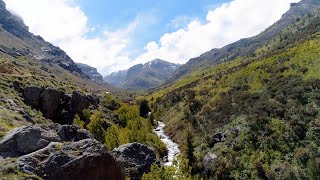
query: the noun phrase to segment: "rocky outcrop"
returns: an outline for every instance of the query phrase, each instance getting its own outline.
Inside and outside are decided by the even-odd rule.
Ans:
[[[53,124],[49,126],[42,126],[38,125],[30,126],[24,126],[13,130],[6,135],[0,143],[0,158],[9,157],[18,157],[17,159],[18,169],[25,173],[34,174],[44,179],[53,179],[70,180],[74,179],[93,180],[107,179],[114,180],[120,180],[125,179],[125,172],[121,165],[117,161],[108,151],[104,145],[93,139],[93,136],[85,130],[80,129],[77,127],[66,125]]]
[[[15,156],[24,155],[36,151],[45,147],[51,142],[77,141],[89,138],[93,138],[93,136],[85,130],[79,129],[78,127],[65,125],[64,126],[57,124],[52,124],[54,125],[46,126],[35,125],[33,126],[23,126],[15,129],[9,132],[0,142],[0,153],[9,153]]]
[[[77,65],[82,71],[84,73],[88,76],[89,76],[91,80],[98,82],[102,82],[103,81],[103,77],[97,70],[97,69],[88,65],[80,63],[77,63]]]
[[[55,89],[49,88],[47,88],[41,93],[40,98],[40,108],[44,115],[46,117],[50,119],[54,119],[54,118],[58,112],[64,100],[65,94],[63,91],[60,91]]]
[[[150,172],[150,168],[152,164],[156,162],[156,156],[153,150],[142,144],[136,143],[133,143],[129,144],[123,145],[113,150],[112,152],[116,157],[119,162],[124,166],[126,173],[126,175],[132,179],[132,180],[136,180],[141,179],[142,175],[146,173]]]
[[[25,98],[25,103],[36,109],[40,110],[46,118],[50,119],[57,123],[64,124],[71,124],[75,114],[81,114],[84,109],[92,108],[94,109],[98,108],[99,104],[99,99],[91,94],[87,95],[81,94],[80,92],[74,91],[71,95],[67,94],[63,91],[50,88],[42,88],[34,86],[24,88],[23,92],[24,100]]]
[[[37,109],[39,109],[40,105],[40,97],[42,90],[40,87],[36,87],[32,86],[34,87],[27,87],[25,88],[23,93],[25,98],[25,102],[33,107]]]
[[[18,158],[19,169],[26,173],[33,173],[45,179],[51,179],[68,180],[73,179],[96,180],[104,179],[117,180],[125,179],[125,174],[123,169],[115,159],[107,150],[105,146],[93,139],[87,139],[76,142],[60,143],[52,142],[45,148],[35,152]]]
[[[52,141],[57,141],[55,142],[61,141],[61,140],[57,134],[50,130],[47,130],[39,126],[23,126],[23,127],[15,129],[11,131],[4,137],[2,141],[0,141],[0,152],[12,153],[16,155],[21,155],[30,153],[45,147]]]

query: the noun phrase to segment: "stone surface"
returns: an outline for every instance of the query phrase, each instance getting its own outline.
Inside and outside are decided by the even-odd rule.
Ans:
[[[18,158],[19,169],[24,172],[29,173],[33,173],[45,179],[49,179],[70,180],[74,179],[93,180],[107,179],[114,180],[120,180],[125,179],[125,173],[123,169],[115,159],[107,150],[104,145],[92,139],[85,139],[77,142],[59,143],[51,143],[45,148],[30,154]]]
[[[40,106],[41,110],[47,118],[51,119],[55,117],[55,115],[59,113],[59,107],[61,107],[61,105],[64,99],[65,94],[63,91],[55,90],[57,89],[46,88],[43,92],[40,97]]]
[[[42,91],[42,88],[34,86],[30,86],[32,87],[26,87],[23,92],[23,93],[25,100],[26,103],[36,109],[39,109],[40,105],[40,95]]]
[[[3,139],[0,143],[0,153],[14,153],[15,156],[24,155],[36,151],[45,147],[51,142],[57,142],[78,141],[84,139],[93,138],[93,136],[87,131],[74,126],[54,124],[49,126],[41,126],[37,125],[29,126],[23,126],[15,129],[9,132]]]
[[[13,153],[18,155],[22,155],[30,153],[43,148],[47,146],[51,141],[61,141],[60,137],[53,131],[51,130],[47,130],[37,125],[33,126],[23,126],[19,128],[17,128],[9,132],[0,142],[0,152],[6,152]]]
[[[209,152],[209,154],[208,152],[202,161],[202,164],[204,168],[204,171],[208,174],[210,174],[216,167],[215,168],[216,164],[216,162],[215,164],[217,157],[218,159],[217,155],[214,154]]]
[[[81,93],[77,91],[73,91],[72,95],[67,94],[63,91],[58,90],[50,88],[43,89],[39,87],[35,86],[32,86],[24,88],[23,92],[25,103],[36,109],[40,110],[46,118],[53,120],[53,122],[63,124],[72,124],[75,114],[81,114],[84,109],[97,109],[99,106],[99,98],[91,94],[87,95]]]
[[[90,105],[90,104],[86,96],[77,91],[76,91],[74,92],[73,92],[70,105],[69,107],[69,111],[72,112],[80,112],[85,109],[87,109]]]
[[[83,129],[79,129],[78,127],[69,125],[63,125],[65,126],[60,126],[58,130],[57,131],[58,136],[60,137],[62,141],[78,141],[80,140],[89,138],[93,139],[94,138],[88,131]]]
[[[132,180],[136,180],[141,179],[141,178],[144,173],[148,173],[150,170],[151,165],[156,162],[156,156],[153,150],[152,150],[148,147],[142,144],[136,143],[132,143],[124,145],[123,145],[113,150],[113,153],[119,162],[121,162],[125,169],[127,176],[131,178]]]

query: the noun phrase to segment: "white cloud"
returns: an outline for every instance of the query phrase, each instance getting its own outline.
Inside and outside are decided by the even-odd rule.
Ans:
[[[245,37],[253,36],[261,32],[280,18],[282,14],[288,10],[291,2],[297,2],[300,0],[234,0],[229,3],[226,3],[211,11],[209,11],[206,17],[206,22],[202,24],[200,21],[196,20],[191,21],[186,28],[177,31],[172,33],[168,33],[162,36],[159,42],[150,42],[145,48],[146,52],[137,58],[135,62],[139,63],[158,58],[169,60],[173,62],[184,63],[191,58],[196,57],[211,49],[221,47],[228,44]]]
[[[130,38],[131,34],[135,29],[140,19],[136,19],[130,24],[126,28],[115,31],[105,31],[99,36],[92,38],[87,37],[87,33],[95,31],[95,27],[89,27],[87,23],[88,19],[82,10],[76,4],[75,0],[5,0],[6,3],[9,10],[21,16],[29,27],[31,32],[35,34],[40,35],[46,40],[60,47],[68,53],[74,61],[84,63],[98,68],[99,72],[105,75],[111,72],[125,67],[130,62],[129,53],[127,52],[127,48],[130,42]]]
[[[143,63],[153,59],[159,58],[178,63],[184,63],[191,58],[195,57],[213,48],[221,47],[242,38],[252,36],[257,34],[278,20],[285,11],[289,9],[289,4],[300,0],[234,0],[208,12],[206,18],[206,22],[202,23],[198,20],[188,20],[183,16],[177,18],[168,23],[178,27],[182,24],[188,24],[185,28],[180,29],[175,32],[164,34],[160,39],[148,43],[145,47],[145,52],[135,59],[130,57],[129,46],[132,40],[132,37],[138,26],[144,26],[146,21],[142,21],[144,17],[137,16],[137,18],[125,28],[114,31],[106,31],[95,37],[88,37],[88,33],[96,31],[96,27],[89,27],[87,23],[88,19],[84,12],[77,5],[76,0],[5,0],[9,9],[22,17],[33,33],[40,35],[50,42],[61,47],[77,62],[85,63],[95,67],[104,75],[113,71],[126,68],[137,63]]]

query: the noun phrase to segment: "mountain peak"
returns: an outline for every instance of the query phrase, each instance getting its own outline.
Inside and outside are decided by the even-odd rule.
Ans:
[[[162,84],[171,77],[173,73],[181,65],[177,64],[171,63],[161,59],[155,59],[144,64],[138,64],[133,66],[127,70],[115,72],[105,77],[104,79],[106,82],[118,87],[126,89],[147,89],[156,87]]]

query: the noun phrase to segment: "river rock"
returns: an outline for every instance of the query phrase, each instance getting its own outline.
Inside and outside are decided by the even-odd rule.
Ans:
[[[127,176],[129,177],[133,180],[137,180],[141,179],[142,175],[146,173],[150,172],[150,168],[152,164],[156,162],[156,156],[153,150],[146,146],[142,144],[136,143],[131,143],[129,144],[123,145],[113,150],[113,153],[119,162],[124,166],[126,173]]]
[[[51,143],[46,147],[33,153],[18,158],[19,169],[24,172],[31,174],[33,173],[45,179],[73,180],[98,180],[102,179],[113,180],[120,180],[125,179],[125,174],[124,170],[116,160],[108,151],[104,145],[93,139],[85,139],[77,142],[59,143],[55,142]]]

